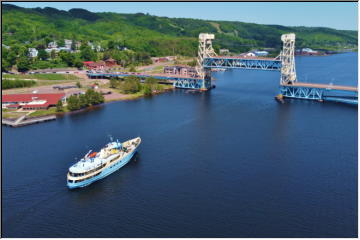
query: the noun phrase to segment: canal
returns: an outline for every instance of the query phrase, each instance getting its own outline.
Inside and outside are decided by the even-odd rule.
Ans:
[[[275,101],[274,97],[278,92],[279,72],[247,70],[232,70],[214,73],[216,89],[203,93],[194,93],[184,90],[177,90],[153,97],[131,101],[110,103],[94,110],[65,116],[55,121],[18,128],[2,127],[2,225],[3,237],[357,237],[357,107],[336,103],[289,100],[282,104]],[[97,150],[109,141],[108,134],[122,141],[141,135],[142,144],[136,157],[126,166],[110,176],[83,189],[68,190],[66,186],[67,169],[90,149]],[[300,81],[349,85],[357,85],[357,52],[323,57],[296,57],[297,74]]]

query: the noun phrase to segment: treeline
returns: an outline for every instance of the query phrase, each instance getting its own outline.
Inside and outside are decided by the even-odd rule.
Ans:
[[[2,82],[2,88],[4,89],[21,88],[34,86],[36,83],[35,81],[31,80],[9,80],[3,79]]]
[[[91,89],[88,89],[85,94],[75,95],[70,96],[67,100],[67,108],[71,111],[79,110],[80,109],[99,104],[104,102],[104,97],[102,94]]]

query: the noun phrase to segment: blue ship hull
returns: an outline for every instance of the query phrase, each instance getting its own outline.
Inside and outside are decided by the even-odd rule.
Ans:
[[[71,189],[84,187],[107,176],[121,168],[128,163],[136,152],[137,151],[137,147],[136,149],[121,160],[116,163],[105,169],[98,175],[94,177],[80,182],[74,183],[67,182],[67,186]]]

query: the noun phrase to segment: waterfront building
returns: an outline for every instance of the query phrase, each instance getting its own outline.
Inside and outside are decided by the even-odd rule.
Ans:
[[[168,74],[179,75],[194,76],[196,75],[196,71],[194,67],[190,67],[186,65],[178,65],[174,66],[165,66],[164,69],[164,73]]]
[[[117,61],[115,59],[111,58],[110,58],[106,60],[105,59],[105,63],[106,67],[113,67],[117,65]]]
[[[57,102],[60,100],[64,101],[64,98],[65,94],[63,93],[49,93],[43,94],[34,93],[30,94],[11,94],[3,95],[2,102],[2,108],[8,109],[6,108],[15,109],[21,108],[24,110],[32,110],[47,109],[52,106],[56,106]]]
[[[106,67],[106,65],[104,61],[92,62],[94,61],[84,61],[83,63],[85,68],[90,69],[88,70],[100,71],[104,70]]]

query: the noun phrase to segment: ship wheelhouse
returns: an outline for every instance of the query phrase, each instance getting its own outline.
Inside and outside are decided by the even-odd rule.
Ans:
[[[100,170],[105,167],[106,163],[103,163],[103,164],[95,168],[85,172],[77,173],[71,172],[69,169],[68,175],[76,179],[68,179],[68,182],[72,183],[75,182],[80,182],[96,176],[100,174],[101,172],[101,171],[95,174],[92,174]]]

